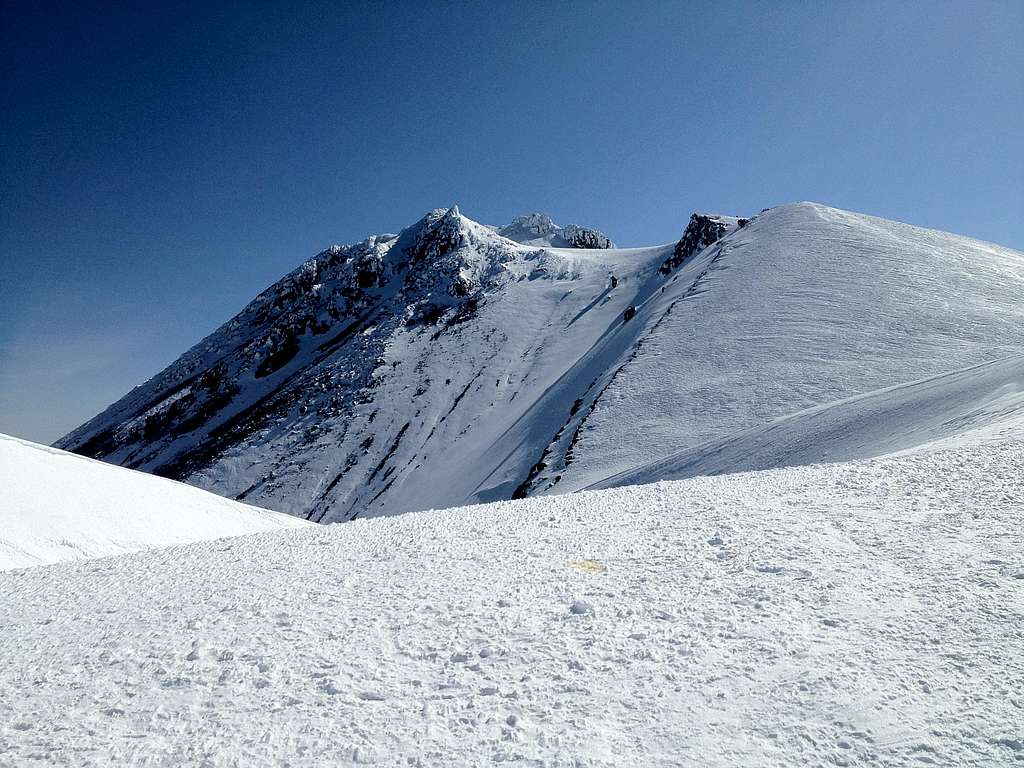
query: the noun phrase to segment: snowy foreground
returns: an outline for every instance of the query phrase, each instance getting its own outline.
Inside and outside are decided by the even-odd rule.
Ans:
[[[500,762],[529,766],[694,765],[1020,765],[1024,755],[1024,531],[1020,487],[1024,469],[1024,443],[1005,438],[938,452],[671,482],[270,533],[0,574],[0,763],[93,765],[482,765]]]
[[[5,435],[0,435],[0,570],[44,564],[85,557],[94,557],[283,528],[305,527],[309,524],[293,517],[248,506],[184,484],[125,469]]]

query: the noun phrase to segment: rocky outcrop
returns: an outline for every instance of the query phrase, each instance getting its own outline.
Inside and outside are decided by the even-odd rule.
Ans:
[[[267,289],[236,316],[145,385],[60,442],[79,453],[183,480],[232,446],[272,424],[298,417],[312,410],[325,421],[349,412],[357,401],[369,399],[386,371],[382,356],[395,336],[404,330],[437,336],[465,323],[508,276],[502,265],[523,255],[522,250],[466,217],[455,206],[432,211],[399,234],[375,235],[358,244],[327,248]]]
[[[609,249],[615,247],[614,243],[605,235],[598,230],[582,227],[578,225],[569,225],[561,230],[561,235],[569,247],[585,249]]]
[[[589,249],[605,249],[614,248],[615,244],[599,230],[572,224],[560,228],[548,215],[540,213],[533,213],[517,217],[509,224],[496,230],[502,236],[520,243],[535,245],[549,245],[555,247]]]
[[[728,219],[724,217],[698,214],[693,213],[682,236],[676,245],[671,256],[660,266],[660,271],[664,274],[668,274],[683,264],[687,260],[717,241],[722,237],[736,224],[736,220]]]
[[[540,213],[531,213],[514,218],[509,224],[497,229],[498,234],[502,236],[517,242],[526,242],[549,237],[555,234],[559,229],[550,216]]]

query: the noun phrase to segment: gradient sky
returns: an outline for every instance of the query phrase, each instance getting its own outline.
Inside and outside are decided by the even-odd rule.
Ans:
[[[359,241],[372,232],[399,230],[432,208],[458,203],[466,216],[497,224],[529,210],[600,228],[623,246],[673,241],[693,210],[748,214],[782,202],[807,199],[1024,248],[1024,3],[801,2],[373,4],[341,3],[24,3],[0,2],[0,431],[49,443],[161,369],[283,274],[330,243]]]

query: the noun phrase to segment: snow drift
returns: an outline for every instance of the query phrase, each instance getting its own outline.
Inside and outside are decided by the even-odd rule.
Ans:
[[[0,570],[51,563],[63,560],[109,555],[218,538],[307,525],[296,518],[234,502],[184,484],[118,467],[0,434]]]

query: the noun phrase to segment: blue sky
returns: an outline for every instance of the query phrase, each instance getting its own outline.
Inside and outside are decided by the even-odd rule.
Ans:
[[[602,229],[623,246],[672,241],[694,210],[749,214],[781,202],[808,199],[1024,248],[1024,2],[999,3],[494,3],[66,4],[4,2],[0,11],[0,431],[49,443],[161,369],[287,271],[325,246],[403,227],[431,208],[457,203],[472,218],[494,224],[531,210]]]

